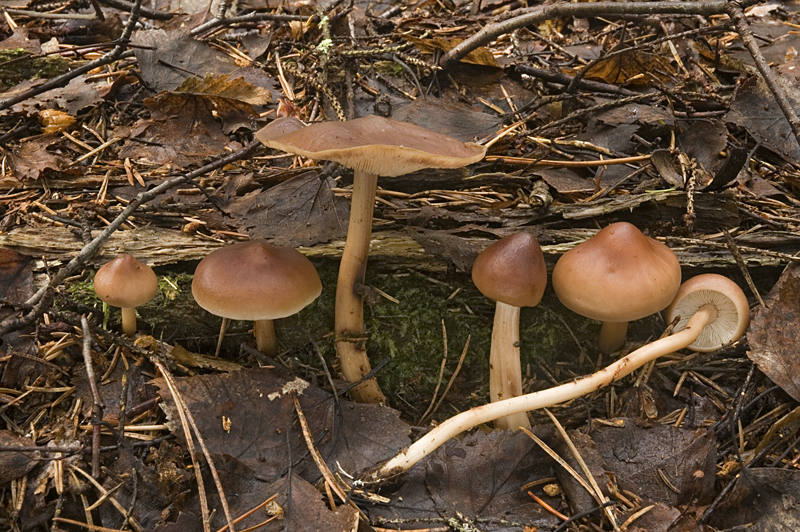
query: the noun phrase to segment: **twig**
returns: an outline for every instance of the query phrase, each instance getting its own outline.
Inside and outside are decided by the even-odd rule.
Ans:
[[[743,12],[743,6],[751,4],[733,0],[726,3],[725,10],[734,22],[738,33],[749,52],[775,99],[785,116],[799,145],[800,145],[800,120],[788,100],[782,86],[762,55]]]
[[[81,320],[83,339],[83,355],[87,376],[89,382],[93,400],[92,416],[91,419],[93,429],[92,452],[92,476],[97,479],[100,474],[100,446],[101,424],[103,417],[103,411],[104,405],[97,386],[91,355],[91,346],[92,340],[91,333],[88,321],[86,317],[82,315]]]
[[[443,343],[443,357],[440,365],[440,369],[435,388],[433,392],[429,406],[420,418],[417,425],[421,425],[435,405],[438,392],[443,379],[444,369],[445,370],[448,353],[447,332],[444,320],[441,320],[442,325]]]
[[[430,412],[429,416],[437,412],[452,386],[461,369],[470,345],[471,335],[468,335],[458,363],[445,388],[441,396],[431,412]]]
[[[696,2],[607,2],[585,3],[558,3],[535,7],[524,14],[487,26],[471,37],[463,41],[444,55],[439,64],[444,68],[450,67],[476,49],[489,43],[502,35],[530,25],[535,26],[544,21],[558,18],[641,14],[645,15],[668,14],[697,15],[707,16],[726,12],[728,0],[711,0]],[[757,3],[757,0],[747,0],[743,3],[748,6]]]

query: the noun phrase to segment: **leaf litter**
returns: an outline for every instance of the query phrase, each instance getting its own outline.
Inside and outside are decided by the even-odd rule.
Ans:
[[[301,118],[390,114],[467,140],[492,139],[493,159],[468,172],[430,172],[387,183],[377,214],[378,232],[404,230],[449,267],[466,271],[486,241],[535,224],[551,260],[608,221],[629,217],[680,250],[683,266],[734,265],[727,255],[714,264],[708,248],[722,229],[734,232],[734,242],[757,251],[744,254],[744,267],[785,264],[796,250],[797,144],[768,87],[743,63],[727,45],[735,35],[722,26],[703,36],[677,18],[667,18],[652,31],[673,34],[669,45],[633,46],[628,32],[591,15],[553,19],[476,48],[447,73],[432,68],[441,54],[457,51],[501,3],[477,5],[469,17],[458,4],[429,3],[377,18],[361,8],[287,6],[289,18],[268,28],[251,18],[253,32],[192,38],[188,30],[202,19],[182,16],[134,31],[133,54],[105,71],[91,71],[2,111],[4,152],[16,186],[43,192],[25,199],[12,189],[2,199],[3,227],[31,228],[40,240],[56,233],[51,224],[70,224],[76,249],[91,228],[100,229],[142,190],[212,156],[243,147],[284,97]],[[698,354],[658,362],[648,386],[608,390],[587,401],[555,409],[571,426],[570,437],[627,528],[649,532],[739,527],[749,523],[762,530],[796,529],[796,469],[797,457],[796,382],[792,381],[796,267],[788,268],[754,316],[748,352],[761,371],[749,369],[743,344],[722,351],[723,359]],[[92,522],[117,530],[200,530],[198,475],[204,479],[216,529],[227,525],[208,465],[189,467],[184,431],[176,426],[175,401],[146,359],[154,354],[94,326],[91,358],[101,374],[103,469],[99,485],[89,481],[93,400],[81,355],[82,334],[75,313],[100,312],[68,297],[32,330],[4,334],[0,406],[6,428],[0,431],[0,480],[5,498],[0,517],[16,529],[59,528],[83,530]],[[377,528],[449,527],[455,530],[553,530],[568,516],[587,510],[591,524],[600,524],[598,504],[526,435],[476,432],[450,442],[374,497],[350,480],[390,457],[425,428],[406,425],[394,409],[335,400],[328,387],[311,385],[299,397],[317,451]],[[248,367],[226,374],[173,357],[177,387],[195,416],[234,516],[256,510],[236,526],[276,530],[353,530],[360,526],[356,510],[327,493],[318,464],[312,461],[289,394],[268,399],[296,377],[276,369]],[[131,218],[133,224],[159,226],[218,243],[248,235],[295,246],[323,246],[342,238],[347,176],[298,166],[307,162],[269,156],[205,176],[197,188],[168,193]],[[9,11],[0,47],[39,55],[55,39],[66,50],[79,40],[96,45],[119,37],[122,19],[105,6],[109,20],[10,27],[8,20],[30,16]],[[3,98],[10,98],[83,63],[67,51],[50,64],[37,56],[21,62],[36,69],[16,76],[5,54],[0,62]],[[774,40],[761,48],[788,79],[797,60],[786,42],[797,15],[774,6],[750,15],[793,22],[752,26]],[[34,291],[31,270],[46,270],[31,258],[9,255],[4,311],[17,317]],[[647,155],[670,151],[671,177],[635,163],[577,168],[550,162]],[[593,365],[533,363],[531,385],[539,388],[589,372]],[[30,119],[57,108],[76,120],[44,138]],[[688,205],[689,178],[696,180],[698,219],[691,228],[680,217]],[[570,452],[543,422],[534,431],[570,463]],[[469,398],[450,395],[456,409],[481,403],[480,389]],[[222,202],[224,213],[211,208],[197,192],[210,189]],[[568,95],[561,91],[580,69],[588,82]],[[638,101],[622,102],[620,87],[633,99],[637,91],[658,90]],[[118,188],[135,171],[146,185]],[[54,178],[72,182],[72,189],[49,190]],[[289,359],[309,361],[308,354],[294,348]],[[675,197],[650,193],[675,186]],[[255,363],[245,349],[238,357],[251,367]],[[795,109],[796,89],[783,83]],[[148,233],[131,230],[130,245]],[[628,45],[632,48],[606,59],[603,55]],[[86,183],[111,188],[86,191]],[[602,31],[609,46],[592,37]]]

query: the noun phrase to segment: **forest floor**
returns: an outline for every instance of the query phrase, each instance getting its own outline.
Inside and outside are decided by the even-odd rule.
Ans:
[[[548,2],[535,6],[507,0],[338,1],[201,3],[185,0],[58,2],[0,0],[0,321],[0,530],[140,531],[233,530],[629,531],[800,530],[800,332],[800,38],[800,2]],[[365,486],[358,480],[450,416],[489,402],[489,353],[495,304],[475,289],[469,273],[478,253],[497,239],[525,230],[538,237],[549,272],[564,253],[613,222],[629,222],[676,253],[685,280],[700,273],[720,273],[743,287],[752,309],[748,335],[712,353],[675,352],[590,395],[530,414],[533,434],[480,428],[452,439],[403,475]],[[353,173],[344,167],[268,149],[254,140],[255,132],[282,114],[310,123],[381,114],[488,147],[484,160],[459,170],[427,170],[379,180],[365,286],[366,346],[388,405],[351,403],[338,371],[334,341],[334,293],[350,208]],[[269,358],[255,350],[251,322],[232,321],[218,357],[213,357],[221,320],[196,305],[190,287],[197,262],[216,249],[253,238],[299,249],[314,262],[323,283],[322,296],[295,316],[276,322],[280,355]],[[661,336],[668,324],[658,314],[633,322],[622,354],[602,355],[595,344],[599,323],[567,310],[549,285],[539,306],[522,309],[519,343],[525,393],[570,382]],[[157,297],[139,309],[136,339],[119,334],[120,310],[102,306],[91,287],[96,268],[125,252],[156,268]]]

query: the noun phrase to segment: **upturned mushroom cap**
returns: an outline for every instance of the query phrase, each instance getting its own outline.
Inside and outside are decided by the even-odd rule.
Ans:
[[[155,296],[158,286],[157,277],[151,268],[128,254],[124,254],[102,266],[97,272],[94,278],[94,288],[98,297],[110,306],[121,308],[134,308],[146,304]]]
[[[547,280],[547,272],[543,254],[535,237],[528,233],[522,232],[505,237],[487,247],[476,259],[472,268],[472,278],[475,285],[485,296],[500,302],[517,307],[536,306],[542,298]]]
[[[238,320],[268,320],[282,318],[296,313],[316,299],[321,293],[321,282],[314,266],[303,254],[292,248],[272,246],[262,239],[235,244],[216,250],[203,259],[196,269],[192,284],[192,293],[199,306],[215,315]]]
[[[375,115],[344,122],[319,122],[306,127],[294,117],[276,119],[258,132],[256,138],[269,147],[315,159],[335,161],[349,168],[383,176],[397,176],[428,168],[458,168],[480,161],[485,155],[485,147],[472,143],[463,143],[455,139],[412,124],[391,120]]]
[[[560,301],[569,309],[588,318],[606,322],[627,322],[642,318],[662,310],[672,301],[680,286],[681,278],[680,264],[672,251],[665,245],[644,235],[634,225],[624,222],[610,224],[596,235],[565,253],[556,264],[552,276],[553,287]]]
[[[702,334],[687,348],[700,352],[712,352],[741,337],[749,324],[749,306],[746,296],[736,283],[726,277],[715,274],[702,274],[688,280],[681,285],[673,301],[665,311],[666,322],[671,323],[677,316],[681,316],[674,331],[684,330],[687,321],[702,307],[707,304],[713,305],[718,313],[716,319],[704,327]]]

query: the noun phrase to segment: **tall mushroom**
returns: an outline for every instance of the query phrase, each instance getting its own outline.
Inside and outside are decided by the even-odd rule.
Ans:
[[[608,353],[618,350],[624,344],[629,321],[639,319],[663,310],[673,299],[681,283],[680,264],[672,251],[665,245],[644,235],[634,226],[626,222],[619,222],[607,226],[591,238],[568,251],[557,262],[552,275],[553,287],[560,301],[569,309],[588,318],[601,321],[602,325],[598,341],[601,351]]]
[[[373,480],[389,478],[405,471],[452,437],[481,424],[516,413],[547,407],[570,400],[595,391],[627,375],[648,362],[668,353],[685,348],[707,351],[716,350],[739,339],[746,329],[749,322],[749,307],[745,295],[737,285],[728,279],[716,274],[705,274],[689,280],[683,285],[667,312],[674,320],[680,313],[680,319],[674,333],[642,347],[594,374],[548,389],[497,402],[476,407],[461,413],[439,424],[406,449],[368,475],[364,480]],[[709,339],[696,347],[699,338]]]
[[[358,382],[371,370],[364,342],[365,331],[363,315],[363,286],[370,241],[372,220],[378,176],[397,176],[428,168],[458,168],[482,160],[486,149],[474,143],[465,143],[414,125],[371,115],[347,122],[322,122],[306,127],[294,117],[278,118],[257,133],[256,138],[269,147],[315,159],[334,161],[354,170],[354,178],[349,228],[338,277],[335,308],[336,345],[342,374],[349,383]],[[364,381],[351,391],[352,399],[362,402],[385,402],[384,396],[373,377]]]
[[[123,333],[132,337],[136,331],[136,318],[135,307],[143,305],[150,301],[157,293],[158,285],[157,277],[151,268],[128,254],[124,254],[103,265],[95,275],[93,285],[97,296],[104,302],[111,306],[121,308]]]
[[[301,253],[293,248],[272,246],[263,239],[234,244],[214,251],[201,261],[196,269],[192,283],[192,293],[198,304],[207,311],[223,318],[254,321],[254,333],[259,351],[271,356],[277,355],[277,342],[275,334],[273,320],[293,315],[312,302],[320,295],[322,287],[318,274],[312,263]]]
[[[472,279],[477,288],[486,296],[496,301],[490,353],[490,399],[494,402],[522,395],[522,387],[519,336],[519,323],[521,306],[537,306],[543,296],[547,279],[547,272],[543,254],[535,237],[529,233],[522,232],[505,237],[487,247],[476,259],[472,268]],[[530,428],[530,422],[525,411],[495,420],[495,429],[517,430],[522,427]]]

